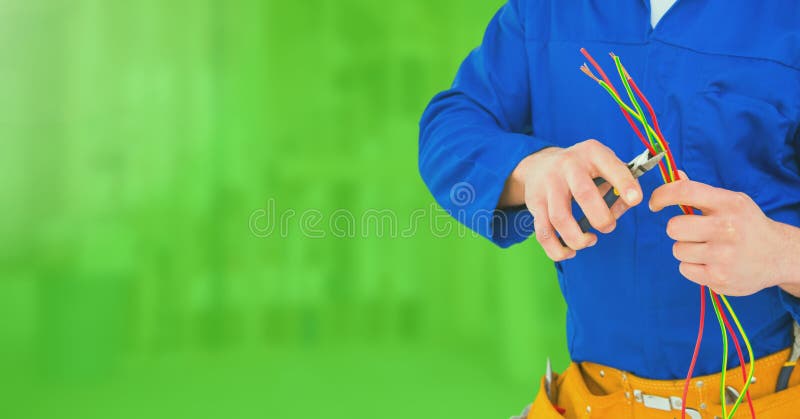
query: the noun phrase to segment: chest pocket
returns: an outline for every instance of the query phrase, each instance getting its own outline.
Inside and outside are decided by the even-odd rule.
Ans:
[[[799,182],[797,158],[798,110],[798,99],[800,95],[800,76],[797,70],[782,67],[774,63],[742,59],[739,65],[719,70],[689,102],[682,145],[685,169],[692,179],[727,189],[746,193],[759,203],[775,202],[781,192],[780,188],[763,187],[779,181]]]

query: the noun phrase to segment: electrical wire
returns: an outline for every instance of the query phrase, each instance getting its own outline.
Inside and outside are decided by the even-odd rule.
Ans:
[[[626,88],[630,85],[636,92],[648,109],[652,120],[656,128],[656,132],[660,138],[660,146],[666,151],[666,155],[672,168],[677,167],[674,161],[674,157],[664,137],[652,106],[645,96],[638,87],[635,82],[621,63],[621,59],[612,53],[611,55],[617,65],[619,73],[624,76],[623,80],[626,81]],[[738,356],[741,364],[746,387],[740,394],[740,403],[742,395],[746,395],[750,409],[752,417],[755,417],[755,410],[748,390],[750,377],[747,376],[744,364],[744,359],[738,339],[725,314],[721,304],[718,300],[716,305],[722,308],[714,313],[718,315],[718,319],[723,321],[732,338]],[[694,213],[693,208],[686,206],[681,206],[681,208],[686,214]],[[673,177],[673,181],[681,178],[677,171],[672,173]],[[716,299],[717,294],[711,292],[712,297]],[[631,98],[635,105],[637,105],[635,99]],[[641,114],[640,108],[637,106],[637,110]],[[733,407],[738,408],[738,403]]]
[[[749,373],[746,365],[738,339],[736,337],[736,333],[727,318],[728,317],[722,317],[729,334],[733,337],[733,340],[741,366],[743,380],[745,387],[740,394],[740,398],[743,393],[746,397],[751,414],[752,417],[755,417],[755,411],[749,391],[749,386],[752,378]],[[739,403],[735,403],[730,415],[732,417],[738,407]],[[727,303],[727,299],[722,295],[716,294],[713,298],[722,297]],[[748,347],[748,352],[752,352],[752,348]],[[721,302],[717,301],[718,305],[722,306]],[[745,342],[747,347],[748,342]],[[752,363],[752,356],[751,358],[750,357]]]
[[[660,139],[659,144],[660,148],[665,151],[671,169],[676,167],[673,155],[667,145],[656,116],[652,106],[630,76],[618,57],[612,53],[611,55],[615,62],[624,84],[639,115],[643,117],[643,113],[637,102],[631,92],[631,87],[635,86],[635,90],[637,94],[646,105],[656,128],[657,139]],[[736,334],[733,330],[725,314],[721,303],[717,300],[717,295],[711,291],[712,298],[716,299],[715,314],[719,321],[723,322],[727,330],[729,331],[733,341],[743,370],[743,380],[745,380],[745,388],[740,394],[738,401],[733,407],[737,409],[742,399],[746,395],[752,416],[755,417],[755,411],[752,405],[752,401],[748,390],[750,377],[745,373],[744,358]],[[687,214],[694,213],[693,208],[686,206],[681,206],[682,210]],[[670,170],[672,181],[680,179],[679,174],[675,171]],[[720,391],[724,393],[725,389],[723,384]],[[732,410],[731,417],[735,411],[736,410]],[[727,349],[725,355],[727,357]]]
[[[582,53],[598,72],[607,85],[611,88],[613,96],[618,96],[618,93],[602,68],[588,52],[585,48],[581,48],[580,52]],[[657,154],[649,143],[645,139],[641,132],[627,113],[623,112],[623,115],[631,126],[637,136],[640,140],[651,153],[653,155]],[[592,76],[595,80],[599,81],[596,77]]]
[[[619,57],[612,53],[610,55],[614,61],[621,80],[630,100],[634,107],[641,121],[645,121],[646,118],[627,80],[628,78],[626,73],[621,64]],[[658,139],[654,137],[650,130],[645,129],[648,139],[648,140],[656,152],[660,152],[665,150],[658,143]],[[672,168],[668,166],[668,172],[673,172]]]
[[[619,75],[631,101],[635,108],[641,122],[645,127],[648,138],[656,152],[664,152],[669,155],[671,153],[664,143],[663,136],[657,133],[647,124],[647,120],[633,92],[629,83],[632,79],[622,65],[619,57],[612,53],[610,54],[616,65]],[[668,157],[666,160],[666,173],[662,173],[662,177],[665,183],[676,181],[675,172],[676,174],[674,161]],[[654,112],[650,117],[655,118]]]
[[[600,86],[604,88],[611,97],[616,101],[626,118],[630,119],[631,117],[642,124],[646,131],[650,131],[647,135],[654,134],[654,132],[645,119],[644,119],[635,111],[628,106],[621,98],[612,84],[609,84],[603,80],[598,79],[591,71],[585,63],[580,68],[585,74],[597,82]],[[670,176],[664,166],[664,162],[663,160],[659,162],[659,164],[662,177],[667,183]],[[640,138],[647,148],[651,155],[655,156],[657,153],[651,144],[641,136]]]
[[[700,286],[700,318],[697,337],[692,357],[686,379],[685,379],[682,397],[681,409],[682,417],[685,419],[686,411],[686,402],[690,383],[698,357],[700,348],[703,338],[705,321],[706,301],[705,295],[706,291],[706,286]]]
[[[723,295],[719,295],[719,296],[730,314],[738,330],[742,337],[748,352],[748,356],[750,360],[749,369],[745,382],[743,391],[740,394],[731,410],[730,418],[732,418],[742,401],[742,397],[746,394],[750,408],[752,417],[755,418],[755,412],[750,397],[749,390],[754,374],[754,356],[751,344],[737,316],[731,306],[727,298]],[[744,364],[743,357],[740,361],[743,366]],[[733,331],[730,332],[733,336]],[[743,369],[743,375],[744,373],[744,366]]]
[[[726,391],[726,380],[728,360],[728,342],[726,329],[722,319],[719,306],[714,292],[709,289],[712,297],[711,301],[720,326],[723,346],[720,391],[720,398],[723,418],[730,418],[727,414]]]
[[[626,71],[626,75],[628,76],[628,82],[643,102],[648,110],[650,114],[654,124],[656,132],[663,143],[664,148],[667,150],[666,157],[672,166],[673,167],[678,167],[675,163],[673,154],[670,149],[669,144],[666,140],[661,130],[659,122],[654,110],[651,104],[635,82]],[[681,204],[682,211],[687,214],[693,214],[692,208]],[[674,180],[680,180],[680,174],[676,171],[674,174]]]
[[[602,68],[584,47],[580,51],[592,65],[600,75],[605,82],[610,88],[614,96],[618,97],[619,95],[608,77]],[[624,109],[620,107],[621,112],[637,136],[653,156],[657,154],[653,148],[644,137],[639,129],[632,119]],[[663,161],[659,161],[659,169],[663,177],[666,178],[666,169]],[[586,71],[584,72],[597,81],[599,81],[584,64]]]
[[[752,417],[755,418],[755,412],[749,392],[749,388],[754,372],[754,367],[752,347],[735,313],[724,295],[718,295],[710,289],[708,289],[717,319],[720,325],[724,348],[721,386],[720,390],[724,419],[732,418],[745,396],[747,398]],[[639,138],[653,155],[656,150],[663,151],[666,156],[666,168],[660,163],[661,174],[666,184],[680,179],[672,153],[665,139],[652,106],[625,68],[617,55],[610,54],[614,61],[623,84],[636,111],[632,110],[621,98],[605,73],[584,47],[581,52],[600,74],[603,80],[598,79],[585,64],[580,68],[584,73],[600,84],[617,103]],[[725,379],[727,371],[728,353],[728,343],[726,329],[730,333],[739,358],[745,383],[742,389],[728,416],[725,394]],[[698,335],[683,391],[682,404],[682,417],[685,419],[686,405],[689,384],[692,378],[703,336],[705,316],[705,286],[701,286],[701,313]],[[750,367],[749,374],[745,374],[744,358],[736,335],[718,298],[720,297],[734,320],[747,348],[750,359]],[[650,126],[633,93],[637,94],[647,108],[656,130]],[[632,120],[634,119],[641,123],[648,137],[647,142]],[[682,205],[681,209],[686,214],[694,214],[694,208]]]
[[[585,64],[579,69],[592,78],[606,90],[610,96],[614,99],[624,112],[625,112],[643,125],[646,131],[649,131],[652,135],[656,135],[654,130],[650,126],[645,119],[644,119],[634,110],[624,102],[613,87],[602,80],[598,79]],[[653,156],[654,155],[658,154],[655,150],[652,145],[645,141],[646,146]]]

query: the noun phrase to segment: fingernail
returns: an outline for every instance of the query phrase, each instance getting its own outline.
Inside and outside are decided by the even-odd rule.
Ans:
[[[592,247],[596,245],[598,241],[598,238],[594,236],[588,245],[588,247]]]
[[[655,208],[653,207],[652,203],[648,203],[648,206],[651,212],[656,212]]]
[[[626,193],[626,198],[629,204],[633,203],[639,198],[639,194],[637,190],[633,189],[629,189]]]

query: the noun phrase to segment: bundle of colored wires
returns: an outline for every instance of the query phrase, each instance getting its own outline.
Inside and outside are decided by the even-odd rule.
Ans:
[[[708,293],[721,331],[723,348],[720,391],[723,419],[728,419],[733,417],[745,397],[747,400],[752,418],[756,417],[749,390],[754,374],[754,358],[751,344],[736,314],[725,296],[716,293],[708,287],[700,286],[700,318],[697,338],[682,394],[682,418],[686,419],[686,401],[690,382],[693,376],[704,332],[706,300],[706,290]],[[666,158],[659,163],[660,170],[664,183],[670,183],[681,179],[672,153],[660,127],[655,111],[650,103],[622,64],[620,58],[612,53],[611,55],[632,106],[628,105],[621,97],[603,70],[586,49],[580,50],[601,77],[599,79],[585,63],[581,67],[581,71],[598,83],[612,98],[619,106],[624,116],[640,140],[653,156],[663,151]],[[726,385],[726,378],[728,362],[728,333],[731,337],[740,362],[744,383],[741,391],[729,412],[727,408]],[[731,325],[725,312],[726,308],[744,342],[750,360],[749,369],[746,365],[736,332]],[[655,129],[650,124],[637,100],[637,95],[647,109]],[[681,209],[686,214],[695,214],[692,207],[682,205]],[[640,131],[634,120],[641,124],[645,134]]]

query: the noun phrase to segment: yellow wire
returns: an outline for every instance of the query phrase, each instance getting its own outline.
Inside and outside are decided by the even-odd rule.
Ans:
[[[738,318],[724,295],[718,294],[721,298],[725,306],[731,315],[744,342],[750,359],[748,376],[744,386],[731,410],[730,415],[726,414],[726,406],[723,404],[723,416],[727,419],[731,419],[742,402],[748,391],[754,375],[754,353],[750,342]],[[594,77],[593,78],[600,84],[622,109],[640,123],[644,127],[649,139],[651,143],[655,140],[661,150],[667,150],[664,144],[658,135],[649,124],[641,109],[637,106],[639,112],[635,111],[622,100],[619,96],[607,83]],[[662,177],[665,183],[673,182],[676,178],[676,173],[674,168],[670,164],[669,159],[665,159],[667,170],[668,180],[662,172]],[[720,322],[722,321],[719,310],[713,298],[711,299]],[[631,93],[622,72],[620,73],[630,97]],[[727,340],[727,334],[723,326],[722,328],[723,340]],[[724,387],[725,383],[723,378],[722,387],[723,402],[724,404]],[[615,56],[615,61],[618,65],[618,72],[621,64]],[[723,366],[722,377],[724,377],[726,372]],[[727,349],[723,355],[723,359],[727,357]],[[631,97],[631,100],[637,105],[635,98]]]
[[[746,347],[750,361],[748,375],[743,389],[740,393],[732,409],[730,415],[726,418],[732,418],[749,389],[754,373],[754,355],[752,347],[748,338],[735,312],[732,308],[728,300],[724,295],[718,294],[721,298],[725,306],[729,312],[736,325],[738,330],[742,337]]]
[[[722,365],[721,371],[720,398],[722,405],[721,407],[722,411],[722,417],[728,419],[726,399],[726,379],[728,360],[728,344],[727,333],[721,313],[721,309],[714,298],[714,292],[709,288],[709,293],[711,297],[711,301],[720,327],[723,344]]]
[[[646,119],[644,119],[624,102],[604,81],[598,79],[598,82],[618,104],[626,112],[643,125],[647,133],[655,138],[662,150],[666,150],[666,149],[657,134],[649,124]],[[665,163],[667,167],[667,172],[670,177],[669,179],[664,179],[665,183],[669,183],[675,180],[675,169],[670,165],[669,159],[665,159]]]

